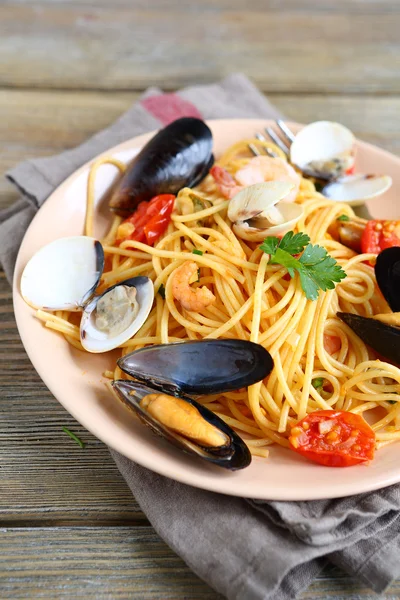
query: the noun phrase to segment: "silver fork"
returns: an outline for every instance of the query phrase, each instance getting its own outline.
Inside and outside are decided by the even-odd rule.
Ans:
[[[290,147],[295,138],[295,134],[290,129],[280,118],[274,122],[283,136],[284,140],[278,135],[272,127],[268,126],[263,129],[267,135],[285,154],[288,159],[290,159]],[[317,173],[313,171],[301,169],[297,166],[301,171],[303,176],[307,178],[310,177],[326,185],[327,180],[328,182],[333,178],[326,176],[325,178],[321,173]],[[256,156],[261,154],[253,144],[249,144],[249,148]],[[255,137],[261,141],[267,141],[267,139],[262,133],[257,133]],[[277,157],[277,154],[266,148],[265,151],[269,156]]]
[[[285,143],[276,133],[272,127],[265,127],[264,131],[277,146],[284,152],[287,157],[289,157],[289,152],[290,146],[293,141],[295,137],[293,133],[282,120],[278,119],[275,122],[280,131],[283,135],[286,141]],[[249,144],[249,148],[256,156],[261,154],[258,150],[253,144]],[[257,133],[255,137],[261,141],[267,141],[267,138],[262,133]],[[265,153],[273,157],[277,157],[277,154],[271,150],[265,147]]]

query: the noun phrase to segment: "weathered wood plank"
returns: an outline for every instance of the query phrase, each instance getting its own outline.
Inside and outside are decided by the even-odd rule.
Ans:
[[[151,528],[143,527],[95,528],[81,527],[77,528],[5,528],[0,533],[0,592],[2,600],[26,598],[84,598],[88,600],[138,598],[152,600],[173,600],[183,598],[193,600],[222,598],[191,572],[181,559],[173,553]],[[300,600],[376,600],[377,596],[344,574],[334,569],[327,569],[302,596]],[[394,583],[387,592],[386,599],[400,598],[400,583]]]
[[[18,335],[12,311],[11,292],[3,274],[0,277],[0,442],[0,522],[11,521],[19,524],[35,522],[69,524],[79,522],[102,524],[136,522],[146,522],[144,516],[118,471],[106,447],[75,421],[52,396],[41,381],[26,355]],[[61,430],[64,425],[82,438],[88,445],[82,450]]]
[[[246,11],[252,11],[265,10],[281,12],[287,10],[295,10],[301,12],[321,13],[326,12],[340,12],[353,13],[360,12],[360,7],[365,14],[378,13],[399,12],[399,6],[397,0],[326,0],[316,4],[314,0],[254,0],[246,7]],[[221,11],[243,9],[243,0],[202,0],[201,4],[202,8],[217,11]],[[152,0],[151,5],[152,9],[165,9],[178,8],[182,10],[194,10],[189,6],[182,6],[181,0]],[[143,9],[148,7],[148,0],[113,0],[112,5],[114,9],[127,8]],[[78,5],[82,8],[89,9],[94,6],[110,6],[110,0],[69,0],[69,4]],[[38,0],[5,0],[2,4],[17,5],[36,5]],[[41,0],[41,4],[55,5],[65,3],[65,0]]]
[[[114,93],[84,91],[80,92],[3,90],[0,93],[0,112],[3,117],[0,121],[0,142],[3,150],[0,154],[0,174],[4,172],[20,161],[29,158],[53,154],[75,146],[108,125],[138,99],[139,93],[124,92]],[[338,120],[351,128],[360,137],[395,153],[400,153],[400,96],[356,96],[292,95],[271,93],[268,98],[289,117],[302,123],[322,118]],[[0,207],[8,205],[17,195],[5,179],[0,178]]]
[[[140,598],[152,600],[187,598],[193,600],[206,598],[214,600],[220,597],[192,573],[189,569],[158,537],[151,528],[94,528],[6,529],[0,533],[0,594],[2,599],[37,598],[84,598],[88,599],[113,598]]]
[[[170,89],[189,83],[215,80],[235,69],[250,75],[265,91],[314,92],[394,93],[400,91],[399,64],[398,60],[399,46],[400,13],[394,5],[390,13],[364,11],[364,4],[360,2],[356,11],[349,12],[344,4],[342,11],[301,11],[301,2],[284,11],[261,6],[256,11],[241,7],[219,9],[218,3],[203,7],[202,3],[179,3],[175,0],[173,4],[151,10],[143,4],[122,6],[117,11],[113,5],[72,5],[68,2],[23,4],[2,4],[0,11],[0,85],[27,87],[106,89],[111,90],[125,89],[138,90],[150,84],[160,84]]]

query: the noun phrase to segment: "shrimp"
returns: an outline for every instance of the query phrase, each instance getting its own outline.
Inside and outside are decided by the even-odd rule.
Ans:
[[[198,265],[193,261],[185,261],[182,265],[175,270],[172,275],[172,292],[174,297],[182,306],[186,311],[198,312],[204,309],[213,303],[216,299],[213,293],[205,286],[197,288],[190,287],[190,283],[192,282],[193,276],[197,275]]]
[[[243,186],[239,186],[236,182],[232,175],[225,169],[217,165],[215,165],[211,168],[210,173],[214,179],[219,190],[224,197],[231,199],[237,193],[241,190]]]
[[[295,187],[284,200],[291,202],[295,200],[299,190],[300,182],[300,177],[291,165],[281,158],[273,158],[266,156],[257,156],[250,160],[248,164],[241,169],[237,171],[235,176],[238,183],[245,187],[258,183],[270,181],[287,181],[294,184]]]
[[[299,190],[300,182],[300,177],[291,165],[281,158],[273,158],[266,156],[257,156],[250,160],[247,165],[237,171],[234,178],[230,173],[220,166],[216,165],[210,171],[221,193],[227,198],[231,199],[243,188],[254,184],[277,180],[282,181],[288,181],[294,184],[294,188],[284,200],[291,202],[295,200]]]

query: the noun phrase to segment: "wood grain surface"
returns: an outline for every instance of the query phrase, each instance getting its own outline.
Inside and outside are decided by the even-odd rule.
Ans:
[[[54,154],[77,145],[114,120],[136,100],[147,85],[157,85],[165,89],[217,79],[229,72],[242,70],[253,79],[284,114],[302,123],[322,118],[338,120],[351,127],[357,136],[398,154],[400,150],[400,2],[396,0],[258,0],[205,0],[184,3],[180,0],[40,0],[17,0],[0,2],[0,173],[4,173],[20,160]],[[25,354],[14,321],[11,292],[4,275],[0,273],[0,599],[66,598],[109,599],[216,599],[220,597],[204,583],[158,538],[120,475],[105,446],[75,422],[46,389]],[[339,571],[329,567],[302,596],[302,600],[371,600],[379,597]],[[0,181],[0,208],[8,205],[19,196],[3,177]],[[62,432],[64,425],[88,443],[83,451]],[[394,583],[380,599],[400,598],[400,582]]]
[[[390,2],[388,12],[385,3],[358,2],[357,11],[350,1],[342,2],[339,9],[334,0],[302,5],[302,1],[278,2],[258,0],[257,4],[238,2],[163,2],[159,4],[120,2],[117,8],[114,3],[72,3],[62,0],[51,2],[2,2],[0,17],[0,86],[39,87],[77,89],[137,90],[149,85],[162,83],[164,88],[172,89],[181,85],[215,79],[234,70],[247,72],[265,91],[278,91],[307,93],[311,88],[314,92],[391,93],[400,92],[399,63],[399,47],[400,11],[398,3]]]

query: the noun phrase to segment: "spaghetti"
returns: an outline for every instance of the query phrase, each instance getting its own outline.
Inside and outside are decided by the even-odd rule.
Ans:
[[[264,457],[268,456],[268,446],[274,442],[287,447],[291,427],[310,412],[321,409],[345,410],[369,416],[379,448],[400,438],[400,369],[379,359],[336,315],[337,311],[351,312],[366,316],[390,312],[377,287],[373,269],[366,263],[376,257],[371,254],[357,254],[333,239],[328,231],[339,215],[355,216],[349,205],[330,201],[317,192],[312,181],[302,178],[296,202],[302,204],[305,214],[294,230],[309,234],[312,243],[322,245],[346,272],[347,276],[335,289],[321,293],[315,302],[306,299],[298,276],[289,279],[286,268],[268,263],[268,256],[261,251],[258,243],[247,242],[235,236],[227,216],[228,200],[221,196],[212,177],[208,177],[194,189],[185,188],[179,192],[170,224],[166,232],[154,247],[131,240],[115,243],[121,219],[115,215],[108,233],[102,242],[107,261],[98,291],[102,292],[110,286],[130,277],[145,275],[153,280],[156,291],[165,289],[165,299],[159,292],[149,317],[136,335],[121,346],[122,355],[147,345],[206,338],[238,338],[262,344],[272,355],[275,367],[268,379],[242,390],[204,398],[202,402],[245,438],[252,454]],[[199,281],[194,284],[195,288],[207,286],[216,300],[200,312],[186,311],[175,298],[173,291],[174,272],[189,260],[199,268]],[[76,313],[59,311],[53,314],[39,309],[37,316],[47,327],[62,333],[70,344],[81,349]],[[282,152],[271,143],[244,139],[227,150],[217,163],[233,175],[251,160],[247,145],[267,146],[284,159]],[[89,174],[85,233],[92,236],[94,213],[94,184],[97,171],[104,164],[113,164],[123,173],[126,166],[112,158],[103,158],[93,163]],[[104,374],[108,379],[128,377],[117,368]]]

